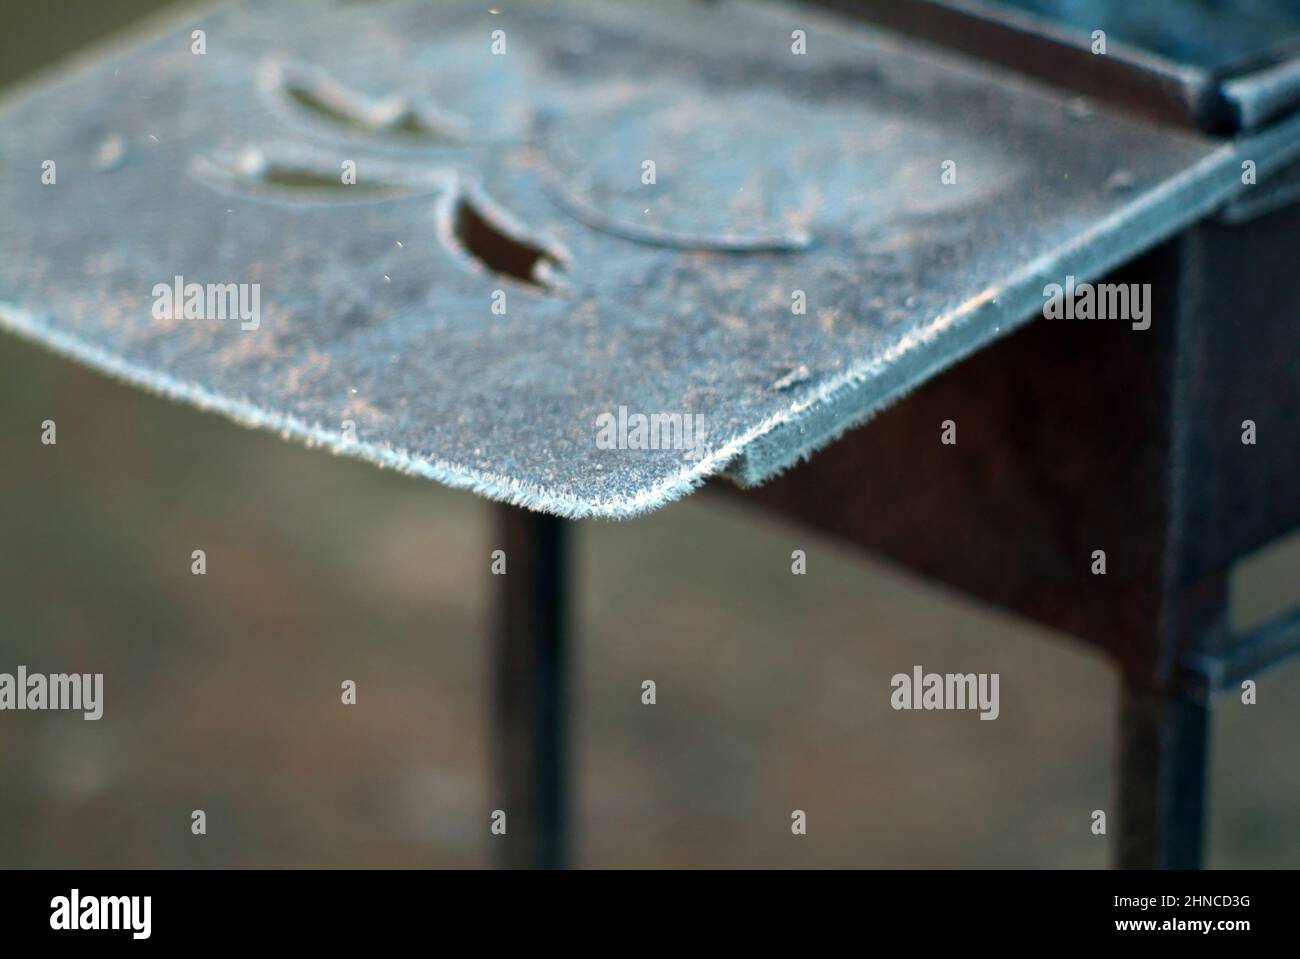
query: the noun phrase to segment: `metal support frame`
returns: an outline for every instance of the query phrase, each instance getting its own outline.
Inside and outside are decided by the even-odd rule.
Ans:
[[[1123,685],[1119,728],[1118,783],[1119,839],[1116,865],[1122,868],[1200,868],[1202,863],[1210,725],[1210,704],[1180,688],[1165,690],[1152,689],[1133,677],[1126,677]]]
[[[1293,373],[1300,292],[1289,273],[1300,208],[1293,205],[1240,224],[1201,223],[1105,279],[1149,284],[1156,292],[1153,327],[1142,334],[1085,324],[1033,323],[932,379],[858,431],[744,499],[894,559],[925,575],[1068,633],[1109,653],[1124,679],[1119,721],[1117,866],[1191,869],[1202,864],[1211,694],[1300,651],[1300,618],[1291,613],[1244,635],[1227,629],[1227,574],[1237,559],[1300,526],[1295,450],[1300,448],[1300,385]],[[960,445],[938,444],[938,424],[950,416],[960,421]],[[1093,548],[1105,548],[1111,565],[1106,576],[1092,576],[1086,559]],[[1247,418],[1268,441],[1244,447],[1240,433]]]
[[[1285,660],[1300,653],[1300,609],[1293,609],[1236,638],[1222,653],[1202,653],[1187,657],[1184,667],[1183,683],[1193,694],[1203,697],[1234,687]]]
[[[515,868],[562,868],[568,863],[567,666],[568,662],[566,580],[569,521],[511,506],[495,505],[496,547],[506,551],[506,574],[494,577],[499,586],[492,656],[494,744],[499,808],[506,812],[506,835],[494,838],[500,845],[500,864]]]

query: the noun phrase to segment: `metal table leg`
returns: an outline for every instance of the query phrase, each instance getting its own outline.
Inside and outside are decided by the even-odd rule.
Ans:
[[[493,710],[497,805],[507,813],[507,833],[493,840],[499,844],[501,865],[517,868],[560,868],[567,864],[568,793],[566,709],[567,621],[565,582],[569,521],[509,506],[495,505],[496,547],[506,551],[506,574],[493,577],[498,588],[492,670],[494,686]]]
[[[1121,702],[1119,760],[1119,839],[1117,865],[1122,868],[1200,868],[1202,864],[1209,737],[1209,702],[1179,690],[1156,690],[1126,676]]]

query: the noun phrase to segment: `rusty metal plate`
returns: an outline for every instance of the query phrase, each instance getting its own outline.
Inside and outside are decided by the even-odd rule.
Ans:
[[[1045,283],[1099,275],[1241,191],[1238,163],[1250,144],[1227,145],[1139,123],[955,57],[808,10],[766,4],[440,3],[246,3],[183,22],[28,87],[0,110],[0,324],[133,383],[247,423],[501,500],[569,516],[628,516],[662,505],[719,472],[759,482],[1038,310]],[[698,429],[654,450],[623,434],[612,449],[598,434],[619,412],[680,417]]]

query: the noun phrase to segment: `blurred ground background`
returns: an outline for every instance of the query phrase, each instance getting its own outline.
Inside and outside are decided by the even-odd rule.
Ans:
[[[486,640],[489,595],[490,507],[473,497],[306,449],[135,392],[3,334],[0,338],[0,670],[104,672],[106,715],[0,713],[0,867],[271,866],[474,866],[490,864]],[[1106,660],[1064,638],[749,511],[740,500],[707,491],[637,522],[578,524],[574,747],[578,864],[592,866],[1103,867],[1112,837],[1090,835],[1090,811],[1111,808],[1117,684]],[[1223,697],[1215,712],[1209,861],[1212,866],[1300,867],[1300,669],[1294,664],[1261,677],[1258,706]],[[158,2],[24,4],[2,14],[0,84]],[[888,708],[889,677],[918,663],[933,671],[1000,671],[1002,717],[981,723],[974,713],[896,713]],[[1299,593],[1300,540],[1239,594],[1244,612]],[[809,835],[791,837],[788,816],[795,807],[809,812]],[[808,576],[790,575],[791,549],[808,550]],[[190,810],[207,810],[208,836],[190,835]],[[58,446],[39,444],[42,420],[58,421]],[[207,550],[208,575],[190,575],[190,552]],[[658,705],[640,705],[641,680],[658,682]],[[358,682],[358,705],[339,704],[342,680]]]

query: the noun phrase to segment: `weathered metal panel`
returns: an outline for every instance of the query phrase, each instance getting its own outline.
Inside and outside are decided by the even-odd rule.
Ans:
[[[656,507],[722,471],[759,482],[1036,311],[1045,282],[1099,275],[1241,191],[1237,166],[1244,149],[1138,123],[996,71],[817,13],[772,5],[560,3],[428,5],[400,1],[374,4],[252,3],[219,11],[40,83],[0,111],[0,325],[156,391],[293,437],[503,500],[568,516],[628,516]],[[699,449],[599,449],[596,418],[623,406],[633,412],[701,415],[708,434]],[[201,284],[260,284],[260,323],[155,316],[155,290],[179,277]],[[357,163],[356,186],[333,185],[345,160]],[[807,293],[807,315],[791,313],[793,290]],[[43,161],[57,162],[57,184],[41,183]],[[193,54],[191,29],[205,30],[206,54]],[[806,32],[807,55],[791,51],[795,30]],[[657,183],[642,184],[643,162],[656,162]],[[940,182],[946,160],[956,162],[956,184]],[[497,289],[508,295],[506,314],[492,312]],[[492,31],[503,30],[505,53],[494,56]]]

